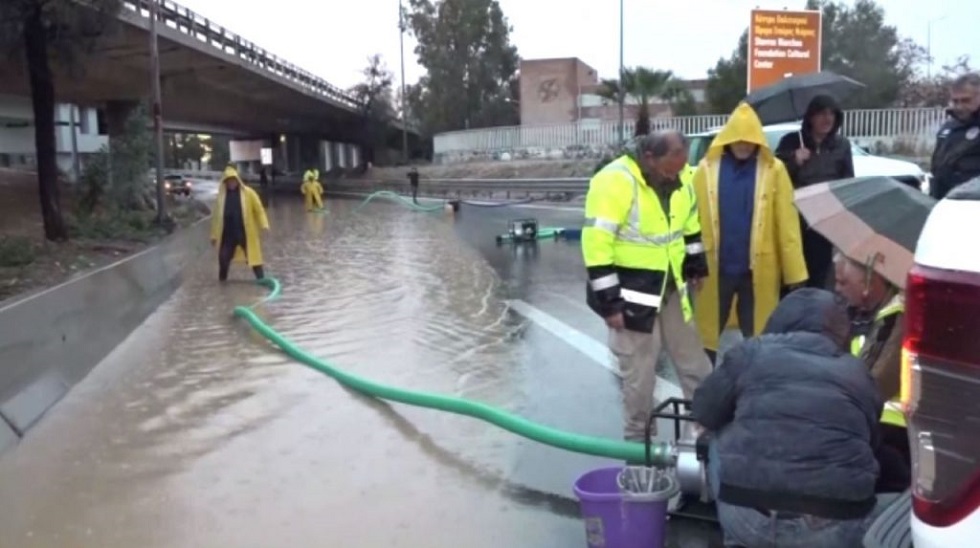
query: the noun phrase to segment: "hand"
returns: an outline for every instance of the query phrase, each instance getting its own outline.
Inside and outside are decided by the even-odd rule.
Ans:
[[[610,316],[604,318],[606,325],[610,328],[616,330],[620,330],[625,329],[625,325],[623,315],[620,311]]]
[[[811,158],[811,152],[807,148],[801,147],[795,151],[794,156],[797,164],[801,165]]]
[[[688,279],[686,283],[687,283],[690,293],[696,293],[700,291],[703,286],[703,278],[697,277],[699,278],[692,278]]]

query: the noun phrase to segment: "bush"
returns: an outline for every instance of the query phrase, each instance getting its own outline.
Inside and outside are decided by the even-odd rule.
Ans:
[[[165,231],[156,226],[154,212],[112,209],[96,213],[72,215],[68,218],[69,228],[74,237],[83,239],[96,240],[126,240],[147,243],[163,235]]]
[[[29,239],[22,237],[0,237],[0,267],[21,267],[33,263],[36,257],[36,251],[35,247]]]

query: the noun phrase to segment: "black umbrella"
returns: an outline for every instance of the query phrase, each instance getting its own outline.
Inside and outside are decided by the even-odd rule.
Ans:
[[[777,83],[750,93],[744,100],[756,111],[763,125],[795,121],[803,117],[810,102],[818,95],[829,95],[840,103],[856,91],[865,88],[864,84],[850,78],[827,71],[789,77]]]

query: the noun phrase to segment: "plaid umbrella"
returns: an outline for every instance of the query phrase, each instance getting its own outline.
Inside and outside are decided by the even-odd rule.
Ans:
[[[848,258],[869,266],[899,288],[904,288],[907,275],[913,264],[917,240],[935,200],[919,191],[888,177],[861,177],[811,185],[795,191],[795,204],[811,228],[824,236]]]
[[[858,90],[865,88],[864,84],[850,78],[828,71],[788,77],[776,83],[752,92],[744,99],[755,111],[764,125],[795,121],[803,117],[810,102],[818,95],[828,95],[841,102]]]

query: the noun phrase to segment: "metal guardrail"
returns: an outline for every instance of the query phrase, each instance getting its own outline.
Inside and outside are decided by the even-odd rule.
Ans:
[[[578,195],[583,195],[588,191],[589,178],[538,178],[536,179],[420,179],[419,194],[423,196],[448,198],[453,197],[461,198],[466,196],[496,198],[542,197],[548,199],[568,200]],[[327,181],[325,185],[327,191],[354,192],[371,192],[386,190],[409,194],[411,190],[407,181],[397,180],[344,179]]]
[[[335,102],[348,109],[356,111],[362,108],[363,104],[347,92],[312,74],[268,52],[262,48],[183,6],[168,0],[159,0],[159,19],[167,28],[174,29],[202,43],[206,44],[259,68],[273,76],[283,79],[309,92]],[[123,0],[124,8],[130,12],[148,20],[151,0]]]

